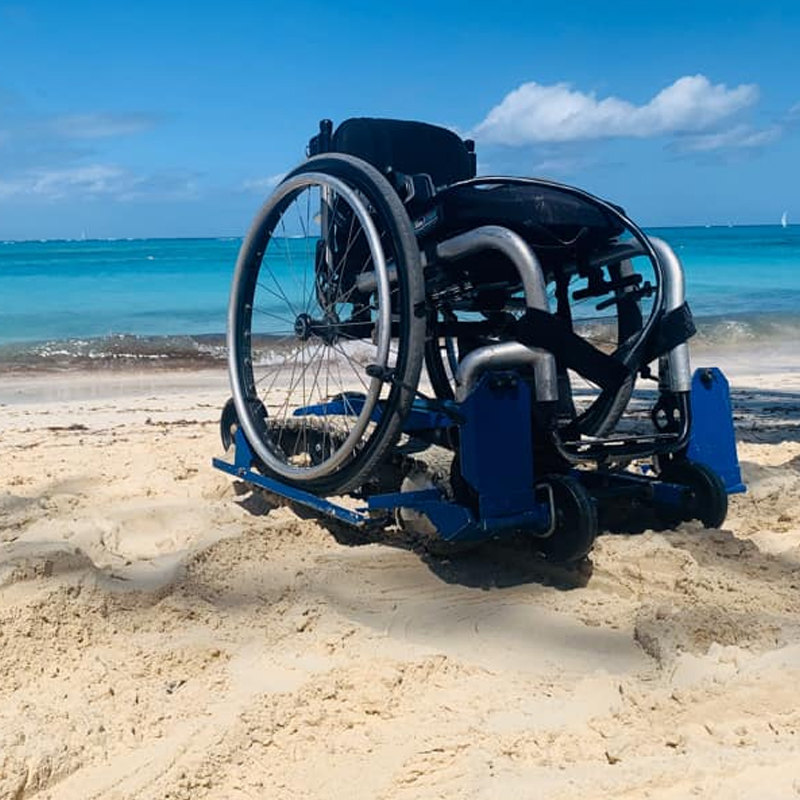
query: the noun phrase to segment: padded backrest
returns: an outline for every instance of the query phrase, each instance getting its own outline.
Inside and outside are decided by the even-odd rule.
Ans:
[[[436,187],[441,187],[474,177],[471,156],[461,138],[447,129],[421,122],[370,118],[352,118],[341,123],[335,131],[332,140],[331,150],[360,157],[385,173],[389,168],[409,175],[424,173],[430,175]]]

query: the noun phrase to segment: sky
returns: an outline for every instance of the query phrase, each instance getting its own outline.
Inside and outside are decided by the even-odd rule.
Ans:
[[[146,0],[131,3],[0,0],[0,239],[240,236],[281,175],[303,159],[306,142],[324,116],[339,122],[351,116],[381,116],[434,122],[476,139],[480,174],[535,175],[579,186],[624,206],[632,218],[644,226],[777,223],[785,210],[791,223],[800,219],[800,3],[682,2],[525,2],[521,0],[396,2],[277,0],[184,3]]]

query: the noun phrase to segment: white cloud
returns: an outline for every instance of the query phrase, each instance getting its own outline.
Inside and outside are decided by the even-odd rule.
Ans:
[[[708,153],[720,150],[753,149],[764,146],[778,139],[782,133],[782,128],[777,125],[758,130],[746,125],[739,125],[729,130],[682,137],[675,142],[674,149],[683,153]]]
[[[283,172],[266,177],[244,180],[241,186],[242,190],[262,194],[272,190],[283,180],[287,173]]]
[[[150,129],[158,123],[159,119],[156,115],[138,112],[124,113],[95,113],[72,114],[54,117],[48,123],[50,128],[55,134],[71,139],[100,139],[135,134]]]
[[[472,135],[483,142],[510,145],[562,142],[619,137],[645,138],[660,135],[703,131],[755,103],[759,95],[758,86],[746,83],[730,90],[723,84],[713,84],[703,75],[681,77],[642,106],[613,96],[598,99],[594,93],[583,93],[564,83],[546,86],[533,82],[524,84],[508,94],[473,131]]]
[[[0,198],[19,196],[31,196],[49,199],[60,199],[69,195],[79,194],[84,195],[96,195],[107,194],[121,189],[126,174],[117,167],[97,164],[79,167],[49,170],[33,170],[26,174],[12,179],[0,181]]]
[[[84,166],[45,170],[35,169],[9,179],[0,179],[0,200],[28,197],[48,201],[82,198],[105,198],[123,202],[144,199],[160,200],[171,199],[195,199],[199,194],[195,174],[178,172],[141,176],[137,176],[115,165],[94,164]]]

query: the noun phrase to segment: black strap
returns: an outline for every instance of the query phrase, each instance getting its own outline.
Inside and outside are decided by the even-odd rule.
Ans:
[[[615,389],[629,377],[629,372],[625,365],[615,358],[602,352],[573,332],[569,324],[545,311],[529,308],[518,321],[516,327],[516,337],[522,343],[530,347],[539,347],[552,353],[558,362],[573,370],[588,380],[604,389]]]
[[[696,328],[688,304],[684,302],[681,306],[663,315],[648,343],[643,363],[648,363],[667,353],[678,345],[683,343],[696,333]]]

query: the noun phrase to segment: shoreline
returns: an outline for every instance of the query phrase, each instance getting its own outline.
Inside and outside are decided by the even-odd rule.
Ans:
[[[227,358],[226,334],[221,333],[152,335],[115,334],[100,337],[12,341],[0,343],[0,380],[64,374],[112,374],[198,372],[225,369]],[[800,339],[800,313],[764,312],[696,317],[697,333],[689,341],[690,352],[697,364],[716,358],[720,367],[740,371],[749,361],[770,372],[800,369],[800,353],[796,344]],[[263,365],[271,364],[297,345],[295,341],[275,334],[261,333],[253,339],[254,359]],[[588,324],[602,332],[608,322],[597,317]]]
[[[122,397],[158,391],[209,390],[228,386],[227,362],[221,358],[212,362],[205,360],[192,362],[179,360],[145,363],[141,361],[69,366],[65,368],[11,369],[0,366],[0,405],[78,399],[85,397]],[[777,349],[764,343],[734,346],[689,340],[691,369],[718,366],[733,385],[739,388],[761,388],[766,375],[785,389],[800,390],[800,353],[787,344],[785,348]],[[645,390],[651,387],[650,383],[639,380],[636,389]]]
[[[71,370],[58,372],[0,373],[0,407],[20,406],[25,404],[68,403],[94,399],[103,401],[160,395],[170,395],[189,392],[212,393],[228,393],[229,387],[226,365],[222,364],[217,369],[201,368],[167,368],[156,370],[131,369],[109,370]]]

